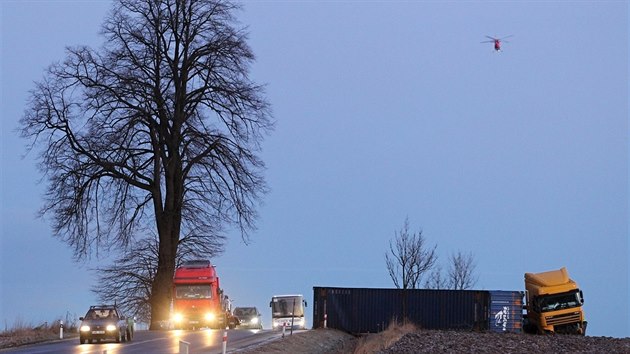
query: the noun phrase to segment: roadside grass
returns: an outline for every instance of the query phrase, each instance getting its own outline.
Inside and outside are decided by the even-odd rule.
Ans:
[[[60,320],[56,320],[49,323],[47,322],[35,326],[19,318],[18,317],[10,327],[6,322],[4,330],[0,332],[0,349],[10,348],[29,344],[33,344],[43,342],[59,339],[60,329]],[[76,326],[73,325],[69,327],[64,327],[64,338],[68,338],[77,336],[77,331]]]
[[[407,333],[413,332],[417,331],[417,327],[411,323],[401,325],[396,323],[396,321],[392,321],[387,329],[381,332],[364,336],[359,338],[354,349],[354,354],[368,354],[378,352],[391,346]]]

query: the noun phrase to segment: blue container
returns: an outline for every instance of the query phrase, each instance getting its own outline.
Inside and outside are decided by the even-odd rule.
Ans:
[[[489,291],[490,295],[489,329],[494,332],[507,332],[518,333],[522,331],[523,313],[523,292],[517,291],[504,291],[497,290],[493,291]]]

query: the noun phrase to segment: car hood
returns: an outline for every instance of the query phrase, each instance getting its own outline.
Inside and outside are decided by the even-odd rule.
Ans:
[[[259,317],[260,316],[254,315],[244,315],[238,316],[240,315],[235,315],[238,319],[242,321],[243,320],[251,320],[251,319]]]
[[[88,320],[84,320],[82,321],[82,325],[95,326],[99,326],[116,325],[118,324],[118,320],[112,319],[92,319]]]

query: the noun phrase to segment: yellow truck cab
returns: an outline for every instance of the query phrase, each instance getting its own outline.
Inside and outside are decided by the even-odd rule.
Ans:
[[[585,335],[587,324],[585,320],[582,306],[584,302],[583,294],[574,280],[570,279],[567,271],[565,267],[561,269],[538,273],[525,273],[526,299],[526,319],[524,325],[524,331],[532,333],[556,333]]]

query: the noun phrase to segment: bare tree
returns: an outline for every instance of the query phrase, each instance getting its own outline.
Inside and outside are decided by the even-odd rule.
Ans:
[[[476,266],[472,253],[463,254],[460,250],[456,254],[452,254],[450,258],[450,264],[448,272],[448,280],[449,288],[459,290],[471,289],[477,283],[477,278],[474,274]]]
[[[425,288],[432,289],[448,289],[449,285],[447,279],[443,275],[443,271],[441,265],[436,265],[429,275],[425,282]]]
[[[389,246],[389,252],[385,253],[386,264],[391,278],[397,288],[408,289],[416,289],[420,283],[421,278],[423,274],[432,269],[437,259],[435,251],[437,246],[430,247],[426,245],[426,241],[421,231],[412,234],[409,229],[409,221],[406,217],[403,227],[395,236],[394,243],[390,239]]]
[[[98,50],[82,46],[67,49],[66,59],[49,67],[45,76],[31,92],[29,104],[21,121],[23,137],[32,140],[31,148],[41,147],[40,167],[48,181],[42,215],[52,215],[53,234],[73,247],[76,260],[88,258],[95,251],[134,247],[136,235],[146,234],[146,230],[157,230],[157,266],[150,289],[151,325],[168,318],[172,279],[182,235],[195,235],[196,242],[213,242],[226,224],[237,224],[246,243],[256,217],[255,207],[267,188],[261,173],[265,166],[258,156],[263,137],[272,129],[273,123],[263,88],[249,80],[248,70],[255,57],[246,42],[247,33],[237,28],[233,13],[239,7],[225,0],[118,0],[103,26],[104,46]]]
[[[134,316],[140,321],[149,323],[151,319],[150,302],[152,285],[157,269],[158,246],[157,239],[145,239],[138,242],[133,249],[126,252],[121,256],[110,266],[96,269],[96,272],[99,276],[99,282],[91,289],[102,303],[117,303],[127,316]]]

